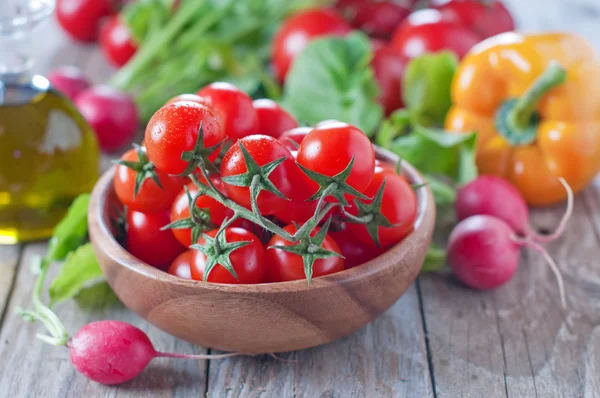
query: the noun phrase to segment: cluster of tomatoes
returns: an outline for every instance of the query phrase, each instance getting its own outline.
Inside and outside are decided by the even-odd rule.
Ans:
[[[301,255],[285,249],[298,244],[287,239],[317,213],[317,207],[327,202],[330,213],[321,219],[336,219],[332,222],[320,223],[326,233],[318,239],[322,249],[335,255],[318,258],[312,265],[312,277],[334,273],[369,261],[403,238],[412,230],[417,211],[416,195],[409,183],[390,166],[376,160],[372,144],[362,131],[351,125],[335,121],[323,122],[313,128],[299,126],[297,121],[274,101],[263,99],[254,101],[245,93],[229,83],[212,83],[195,94],[185,94],[173,98],[154,114],[146,128],[143,146],[137,146],[124,154],[116,168],[113,185],[117,196],[127,210],[126,248],[139,259],[179,277],[221,283],[254,283],[287,281],[305,278],[305,264]],[[190,249],[193,244],[202,245],[214,240],[220,230],[221,246],[230,245],[228,257],[233,273],[220,263],[211,266],[208,275],[203,274],[211,260],[206,251]],[[253,209],[257,217],[239,217],[240,209]],[[309,235],[319,236],[320,227],[316,226]],[[209,187],[220,195],[202,194]],[[261,186],[260,191],[249,187],[253,184]],[[220,172],[212,163],[220,163]],[[270,220],[268,225],[256,220]],[[252,190],[259,193],[251,199]],[[362,222],[349,222],[348,217]]]
[[[272,65],[276,77],[283,83],[295,59],[311,40],[325,36],[343,36],[355,29],[362,30],[372,38],[373,57],[371,63],[380,90],[378,100],[387,115],[403,106],[401,94],[404,69],[411,60],[427,53],[433,53],[445,50],[454,52],[460,59],[476,44],[487,38],[503,32],[514,30],[515,25],[510,13],[500,0],[435,0],[427,2],[412,0],[337,0],[332,8],[312,9],[298,12],[286,20],[274,36],[272,48]],[[415,11],[418,2],[430,7]]]

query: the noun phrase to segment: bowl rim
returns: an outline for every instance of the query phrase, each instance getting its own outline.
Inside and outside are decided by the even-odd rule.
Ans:
[[[88,223],[90,234],[90,239],[94,244],[95,250],[101,250],[113,261],[123,267],[142,276],[184,288],[194,288],[232,293],[249,294],[281,293],[316,290],[357,280],[378,272],[397,263],[396,252],[400,252],[415,239],[419,231],[427,228],[426,215],[432,212],[435,219],[435,204],[431,190],[427,184],[423,186],[416,191],[418,211],[413,230],[401,241],[379,256],[363,264],[328,275],[313,278],[309,285],[305,279],[292,281],[252,284],[227,284],[183,279],[152,266],[138,259],[119,244],[104,221],[104,213],[105,203],[113,187],[112,183],[116,166],[112,166],[101,177],[97,182],[92,192],[88,212]],[[403,175],[407,177],[410,183],[419,185],[425,183],[423,176],[411,165],[402,159],[402,167]],[[398,156],[389,151],[374,145],[376,158],[387,163],[396,164],[399,160]]]

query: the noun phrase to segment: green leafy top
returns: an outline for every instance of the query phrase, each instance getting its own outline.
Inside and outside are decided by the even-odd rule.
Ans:
[[[423,55],[413,60],[408,64],[404,75],[403,86],[403,100],[411,114],[414,121],[424,126],[443,126],[445,117],[451,106],[450,94],[452,81],[458,65],[458,60],[455,54],[448,51]]]
[[[370,64],[372,54],[370,42],[364,34],[356,32],[344,37],[328,37],[314,40],[297,56],[287,76],[284,91],[284,104],[298,119],[312,125],[327,119],[334,119],[349,123],[359,128],[368,135],[372,135],[381,120],[383,112],[376,100],[378,89]]]

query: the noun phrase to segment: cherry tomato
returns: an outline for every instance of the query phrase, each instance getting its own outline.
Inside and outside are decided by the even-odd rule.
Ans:
[[[147,213],[161,211],[169,208],[185,182],[185,178],[169,175],[158,170],[154,170],[160,182],[162,188],[158,186],[152,178],[146,178],[141,185],[137,194],[138,195],[134,195],[137,173],[132,169],[126,166],[120,164],[116,166],[114,178],[114,189],[119,200],[131,210],[133,210]],[[139,157],[136,149],[129,149],[121,158],[121,160],[131,162],[139,162]]]
[[[304,270],[304,266],[302,256],[279,249],[268,249],[266,254],[267,266],[267,279],[272,282],[276,282],[297,280],[306,278]],[[319,259],[314,262],[313,269],[313,278],[338,272],[344,269],[344,261],[341,257],[333,256],[325,259]],[[338,245],[331,236],[326,235],[322,247],[325,249],[341,254],[341,251]],[[295,244],[286,240],[278,235],[274,235],[267,246],[291,246]],[[285,231],[292,234],[296,232],[297,228],[292,223],[284,228]],[[310,236],[314,236],[320,230],[317,227]]]
[[[303,223],[305,222],[314,215],[318,201],[315,200],[313,201],[296,200],[290,202],[288,206],[274,214],[277,219],[287,224],[292,222]]]
[[[142,261],[146,263],[161,269],[166,269],[178,255],[182,253],[185,249],[175,238],[171,230],[161,230],[161,228],[170,222],[168,210],[150,214],[133,211],[127,211],[127,226],[126,249],[133,255]]]
[[[258,237],[248,231],[241,228],[229,227],[224,230],[226,242],[230,243],[235,242],[250,241],[251,243],[245,246],[239,248],[231,253],[229,257],[231,263],[239,279],[235,279],[228,270],[219,264],[214,267],[208,276],[207,281],[215,283],[240,284],[252,284],[263,283],[266,271],[265,258],[265,250]],[[198,250],[194,260],[191,264],[191,272],[193,280],[203,280],[204,271],[206,266],[206,256]],[[217,230],[212,230],[206,234],[211,237],[216,237]],[[206,241],[203,236],[198,242],[200,245]]]
[[[259,121],[255,110],[253,106],[251,97],[230,83],[221,82],[217,82],[209,85],[198,91],[197,95],[203,98],[207,101],[208,105],[222,122],[222,128],[225,134],[231,141],[235,142],[236,140],[259,132]]]
[[[239,144],[241,142],[250,155],[258,165],[262,166],[283,157],[288,159],[272,171],[268,178],[287,198],[295,197],[300,187],[294,182],[305,178],[294,161],[292,154],[284,145],[273,137],[262,135],[253,135],[244,138],[232,145],[223,158],[221,165],[221,177],[225,177],[238,175],[248,172]],[[263,215],[270,215],[284,208],[288,201],[269,192],[262,191],[258,197],[258,207]],[[229,184],[224,181],[227,195],[242,206],[251,208],[249,187],[240,187]]]
[[[294,151],[298,149],[302,141],[308,134],[314,128],[310,127],[298,127],[291,129],[284,132],[279,136],[279,140],[291,151]]]
[[[359,129],[351,125],[340,122],[331,122],[315,128],[303,140],[298,151],[297,162],[308,169],[327,176],[335,176],[344,170],[353,158],[354,163],[346,183],[355,189],[362,192],[370,183],[374,173],[375,157],[373,147],[367,136]],[[311,194],[317,191],[313,190]]]
[[[295,58],[306,46],[310,41],[320,36],[329,35],[343,36],[351,31],[349,24],[334,10],[330,9],[310,9],[298,13],[292,16],[284,22],[275,35],[273,40],[272,55],[272,60],[275,76],[282,82],[283,82]]]
[[[429,52],[436,52],[444,50],[449,50],[454,52],[460,59],[476,44],[480,41],[480,37],[473,31],[457,22],[445,20],[441,12],[434,9],[424,9],[411,14],[398,29],[394,35],[391,45],[394,49],[402,58],[404,63],[423,54]]]
[[[186,101],[181,101],[163,106],[152,116],[145,130],[145,140],[148,156],[158,169],[170,174],[181,174],[187,168],[187,162],[181,159],[182,152],[194,150],[198,136],[200,125],[202,125],[205,148],[218,144],[225,136],[213,112],[205,106],[197,103]],[[219,148],[211,156],[212,161],[218,156]]]
[[[239,218],[233,222],[231,226],[234,227],[242,228],[252,233],[258,237],[263,244],[265,244],[271,239],[272,233],[260,226],[248,220],[241,218]]]
[[[137,45],[134,40],[128,27],[123,23],[118,15],[113,15],[102,27],[100,33],[100,46],[104,55],[108,61],[116,67],[120,67],[127,63],[132,56],[137,52]]]
[[[387,249],[374,246],[364,242],[359,239],[346,228],[340,231],[329,233],[338,245],[344,258],[344,265],[346,269],[352,268],[365,263],[375,258],[384,253]]]
[[[253,102],[253,106],[256,111],[258,119],[258,132],[261,134],[268,135],[276,138],[280,137],[283,132],[298,127],[298,123],[295,118],[275,102],[269,99],[260,99]]]
[[[485,3],[478,0],[443,0],[433,7],[442,13],[444,19],[453,21],[457,21],[462,25],[467,27],[472,31],[479,35],[481,39],[491,37],[504,32],[511,31],[515,29],[514,21],[510,13],[501,1],[493,0]]]
[[[166,105],[171,104],[177,102],[184,101],[188,101],[197,103],[206,106],[210,108],[210,104],[208,100],[195,94],[184,93],[186,94],[181,94],[174,97],[169,100],[164,104]]]
[[[384,46],[374,50],[374,54],[371,63],[374,73],[376,79],[380,89],[378,99],[378,101],[383,107],[387,116],[395,110],[403,107],[402,94],[402,82],[405,66],[401,56],[398,55],[394,49],[389,46]]]
[[[394,31],[407,16],[411,13],[410,9],[394,1],[366,1],[359,4],[354,9],[355,13],[352,19],[352,24],[354,28],[362,30],[370,36],[387,39],[391,37]]]
[[[393,226],[389,227],[378,226],[378,232],[380,244],[383,248],[397,243],[412,231],[417,214],[417,202],[416,195],[412,188],[405,179],[390,171],[381,168],[375,172],[372,181],[364,193],[370,197],[374,197],[377,193],[383,182],[386,181],[381,204],[381,212]],[[348,223],[346,228],[364,242],[375,245],[367,230],[365,224]],[[354,203],[347,212],[354,215],[358,213],[356,206]],[[372,201],[362,201],[369,204]]]
[[[196,254],[196,250],[191,249],[184,252],[177,256],[168,269],[168,273],[172,275],[177,276],[184,279],[192,279],[191,272],[191,265],[194,260]]]
[[[196,201],[196,207],[206,210],[210,216],[210,220],[216,227],[222,224],[225,219],[233,217],[233,211],[207,195],[200,195]],[[172,203],[170,221],[173,222],[190,217],[190,211],[188,199],[185,190],[181,190]],[[173,233],[178,241],[188,248],[192,243],[191,236],[191,229],[172,229]],[[190,182],[186,185],[192,198],[197,194],[198,190],[195,184]],[[223,183],[216,177],[211,177],[211,181],[219,191],[223,191]]]
[[[114,2],[110,0],[56,0],[56,11],[57,19],[62,28],[74,39],[85,42],[92,42],[97,39],[102,18],[110,15],[117,11],[111,6]]]

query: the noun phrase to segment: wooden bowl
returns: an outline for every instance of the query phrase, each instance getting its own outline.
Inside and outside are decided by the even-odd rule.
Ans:
[[[418,190],[418,215],[414,229],[404,240],[377,258],[357,267],[314,279],[310,285],[304,280],[267,284],[245,285],[232,285],[200,282],[181,279],[143,263],[125,250],[114,238],[110,231],[110,214],[115,200],[112,181],[114,173],[113,167],[103,175],[93,191],[89,211],[89,232],[97,258],[108,282],[122,302],[129,308],[162,330],[181,339],[203,346],[232,352],[263,353],[292,351],[325,344],[352,333],[377,317],[399,299],[416,278],[423,264],[430,242],[435,220],[435,205],[432,193],[427,186]],[[403,163],[403,169],[410,182],[418,184],[423,182],[422,176],[409,164]],[[376,147],[378,159],[393,163],[397,162],[397,156]]]

